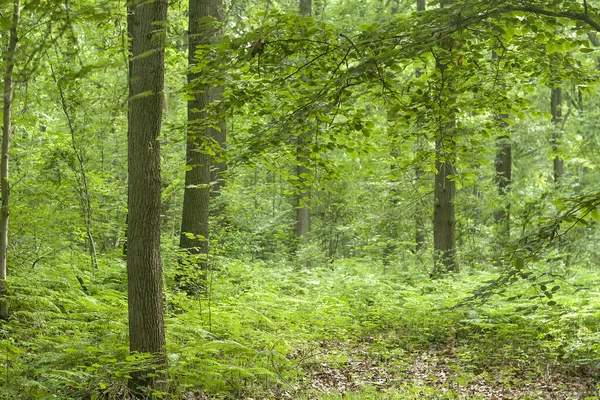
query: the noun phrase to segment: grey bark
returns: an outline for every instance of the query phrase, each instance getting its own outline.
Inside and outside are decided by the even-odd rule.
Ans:
[[[128,159],[128,219],[127,254],[129,330],[131,352],[145,352],[155,354],[159,364],[166,365],[163,309],[162,274],[160,252],[160,209],[161,201],[160,144],[158,139],[162,123],[164,79],[164,46],[166,38],[167,0],[155,0],[151,2],[140,1],[130,2],[128,6],[128,31],[131,41],[131,57],[129,63]],[[151,387],[154,383],[151,378],[145,378],[139,373],[132,381],[132,390],[137,390],[140,386]],[[136,397],[143,397],[137,391]]]
[[[0,188],[2,197],[2,201],[0,211],[0,319],[7,319],[9,315],[7,296],[8,295],[7,272],[8,240],[8,235],[10,207],[9,162],[10,136],[11,132],[13,93],[13,73],[15,62],[15,53],[18,40],[18,33],[17,31],[20,20],[20,15],[21,5],[20,0],[15,0],[13,6],[13,14],[12,23],[10,29],[9,44],[4,58],[6,67],[4,77],[3,104],[3,121],[2,150],[0,165]]]

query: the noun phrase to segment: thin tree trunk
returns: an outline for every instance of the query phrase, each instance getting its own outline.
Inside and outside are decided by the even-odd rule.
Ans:
[[[562,88],[558,87],[553,87],[551,90],[551,111],[553,128],[552,141],[552,149],[554,154],[553,167],[553,172],[554,180],[557,184],[564,173],[564,161],[559,154],[559,144],[562,134]]]
[[[8,227],[10,208],[9,161],[9,157],[13,96],[13,73],[15,62],[15,53],[18,40],[17,31],[20,20],[20,13],[21,7],[20,0],[15,0],[8,48],[5,57],[6,68],[4,77],[3,106],[3,121],[2,154],[0,164],[0,184],[2,199],[0,214],[0,319],[7,319],[9,314],[7,297],[8,293],[7,276],[7,269]]]
[[[71,145],[78,162],[79,170],[73,172],[79,173],[80,177],[77,181],[78,185],[77,189],[79,196],[86,227],[87,243],[87,249],[90,255],[90,259],[92,268],[98,268],[97,253],[95,242],[92,231],[92,216],[91,197],[89,189],[87,174],[85,167],[84,157],[81,149],[77,142],[75,135],[75,130],[71,116],[67,104],[63,88],[55,75],[53,67],[51,65],[52,77],[58,89],[61,102],[61,108],[66,118],[71,136]]]
[[[158,366],[166,366],[162,286],[162,274],[160,252],[160,207],[161,203],[160,144],[158,138],[161,128],[163,105],[164,77],[164,45],[166,38],[167,0],[155,0],[151,2],[130,2],[128,6],[128,30],[131,40],[131,55],[129,66],[128,160],[128,224],[127,247],[128,300],[130,348],[131,352],[144,352],[156,355]],[[143,372],[134,376],[131,386],[137,397],[148,395],[140,389],[151,388],[156,383]]]
[[[298,178],[298,183],[300,188],[295,197],[296,217],[296,236],[300,245],[306,245],[308,242],[308,236],[310,232],[310,202],[311,190],[309,182],[309,171],[307,167],[310,161],[310,132],[304,132],[299,135],[296,151],[297,163],[296,170],[296,174]],[[312,0],[300,0],[299,4],[300,14],[303,16],[310,16],[312,13]]]
[[[426,234],[425,225],[425,220],[421,209],[417,208],[415,216],[415,244],[416,242],[415,250],[418,254],[422,251],[424,246]],[[418,183],[424,174],[423,167],[418,163],[415,168],[415,179]],[[417,12],[426,11],[426,0],[417,0]],[[423,150],[423,143],[418,137],[417,142],[417,151],[419,152]],[[418,67],[415,72],[416,78],[419,78],[422,74],[421,70]]]
[[[307,176],[309,174],[309,170],[305,166],[309,159],[308,151],[307,150],[308,142],[305,135],[301,135],[299,141],[300,143],[297,150],[297,163],[296,174],[297,174],[300,187],[300,192],[296,194],[296,235],[302,245],[307,244],[308,239],[308,235],[310,232],[310,201],[311,191]]]

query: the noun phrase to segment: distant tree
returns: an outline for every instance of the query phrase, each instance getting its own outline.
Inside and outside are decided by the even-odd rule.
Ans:
[[[130,351],[135,352],[145,352],[157,355],[159,363],[166,363],[165,350],[165,336],[163,310],[162,277],[160,250],[160,212],[161,198],[160,143],[158,139],[162,123],[164,79],[164,46],[166,38],[167,0],[155,0],[151,2],[137,1],[128,3],[128,31],[131,41],[131,57],[129,61],[128,163],[128,226],[127,249],[128,293]],[[134,392],[141,386],[153,386],[153,380],[140,373],[132,381]]]
[[[553,165],[553,176],[555,182],[559,182],[564,173],[564,161],[559,153],[559,145],[563,126],[562,105],[563,99],[562,88],[558,87],[551,87],[551,110],[553,130],[551,142],[552,144],[552,150],[554,154]]]
[[[425,243],[426,234],[425,225],[425,218],[422,211],[418,208],[415,214],[415,244],[416,242],[415,250],[418,252],[422,251]],[[424,174],[422,166],[418,162],[415,168],[415,178],[418,182]],[[426,11],[426,0],[417,0],[417,12]],[[422,140],[416,139],[419,140],[417,145],[418,151],[422,151],[423,144]],[[417,78],[421,76],[421,71],[418,67],[415,74]]]
[[[296,216],[296,235],[300,244],[306,244],[308,239],[308,235],[310,231],[310,205],[311,189],[308,182],[308,178],[309,170],[306,165],[310,162],[310,132],[306,126],[300,128],[304,130],[299,134],[296,152],[297,160],[296,173],[300,187],[295,196]],[[301,15],[305,17],[312,15],[312,0],[300,0],[299,5]]]
[[[0,166],[0,184],[2,199],[0,211],[0,319],[4,319],[8,318],[8,309],[7,296],[8,292],[7,281],[8,226],[10,209],[10,196],[9,173],[8,169],[9,163],[9,153],[12,116],[13,94],[13,72],[15,64],[15,55],[18,39],[17,31],[20,20],[21,5],[20,0],[14,0],[12,22],[10,28],[9,42],[4,57],[5,66],[3,100],[3,129]]]
[[[496,173],[495,177],[498,193],[501,197],[505,197],[509,193],[512,176],[512,146],[510,137],[506,135],[502,135],[498,137],[496,144],[497,148],[495,163],[495,169]],[[501,205],[495,212],[494,215],[495,222],[500,228],[501,235],[506,239],[510,236],[510,203]],[[500,129],[506,129],[507,126],[504,120],[509,117],[505,114],[501,114],[497,117],[500,119]]]
[[[506,195],[509,193],[512,176],[512,142],[510,136],[505,133],[508,127],[507,120],[509,116],[504,113],[496,114],[496,119],[498,124],[498,128],[503,131],[496,140],[495,177],[498,193],[501,198],[502,204],[494,213],[494,219],[496,224],[499,228],[499,234],[504,239],[510,238],[510,203],[505,202]],[[500,68],[501,56],[493,51],[492,58],[498,61],[497,68]]]

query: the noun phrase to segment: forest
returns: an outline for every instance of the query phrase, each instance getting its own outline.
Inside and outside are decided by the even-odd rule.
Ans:
[[[0,399],[557,399],[600,399],[600,132],[600,0],[4,0],[0,2],[3,125],[0,164]]]

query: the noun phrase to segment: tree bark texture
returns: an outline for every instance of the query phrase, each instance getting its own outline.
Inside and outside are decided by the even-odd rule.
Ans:
[[[217,123],[217,129],[209,128],[209,134],[218,146],[215,156],[212,161],[211,176],[211,197],[216,198],[220,196],[222,190],[225,185],[225,175],[227,171],[227,162],[224,160],[222,152],[218,150],[226,148],[227,125],[224,117],[219,117]],[[225,24],[223,23],[225,18],[223,0],[210,0],[210,8],[209,13],[216,20],[219,25],[214,29],[206,40],[213,43],[219,43],[221,34],[223,33]],[[223,93],[223,86],[210,88],[210,102],[221,102]],[[213,207],[212,211],[215,216],[221,215],[222,207]]]
[[[562,88],[558,87],[553,87],[551,90],[551,111],[553,128],[552,141],[552,149],[554,154],[553,167],[554,182],[558,182],[564,173],[564,161],[559,154],[559,146],[562,134]]]
[[[164,75],[164,49],[167,15],[167,0],[131,1],[128,6],[128,30],[131,40],[131,55],[129,66],[128,159],[128,222],[127,245],[128,297],[130,351],[135,352],[145,352],[156,354],[165,364],[167,359],[160,356],[164,353],[165,339],[162,287],[162,274],[160,252],[160,211],[161,197],[160,148],[158,138],[161,128],[163,105]],[[151,381],[141,379],[143,385],[152,385]],[[134,379],[139,385],[140,380]]]
[[[20,20],[20,13],[21,7],[20,0],[15,0],[13,7],[13,16],[10,31],[9,42],[7,50],[5,54],[5,66],[3,98],[3,121],[2,152],[0,164],[0,184],[2,199],[0,214],[0,319],[7,319],[9,315],[7,295],[8,295],[7,275],[8,235],[10,207],[9,160],[10,138],[11,132],[13,93],[13,73],[15,62],[15,53],[18,40],[17,31]]]
[[[211,171],[211,157],[203,148],[208,144],[210,139],[208,129],[203,126],[206,120],[205,110],[210,102],[210,88],[205,86],[199,87],[193,83],[198,78],[200,74],[188,71],[188,84],[192,89],[193,98],[188,101],[188,115],[186,157],[187,172],[186,172],[180,243],[180,248],[186,249],[189,254],[208,254],[210,193]],[[197,46],[206,43],[205,37],[207,32],[210,28],[206,22],[206,18],[210,15],[210,0],[189,0],[189,38],[188,67],[195,66],[195,53]],[[208,264],[205,260],[200,264],[201,269],[206,269]]]
[[[435,177],[434,198],[434,275],[447,271],[459,272],[456,244],[455,197],[456,193],[456,183],[448,177],[456,174],[454,163],[455,152],[454,137],[456,129],[456,116],[451,109],[453,101],[450,97],[444,102],[440,99],[440,116],[438,136],[436,140],[436,165],[437,173]],[[445,73],[447,66],[439,62],[436,66],[441,74],[441,85],[451,88]],[[441,5],[451,4],[453,0],[442,0]]]
[[[215,182],[214,193],[220,191],[223,185],[223,174],[226,169],[226,163],[218,160],[213,166],[213,159],[205,147],[212,146],[213,140],[221,146],[225,147],[226,133],[226,125],[223,119],[218,120],[218,129],[207,127],[208,123],[207,108],[212,101],[219,101],[222,97],[223,88],[212,88],[206,85],[199,85],[195,83],[201,74],[188,71],[188,85],[191,91],[192,99],[188,101],[188,114],[186,160],[187,169],[186,173],[180,243],[180,248],[185,249],[189,254],[206,255],[199,265],[202,271],[208,268],[207,256],[209,251],[209,224],[211,189],[211,182]],[[214,41],[218,31],[207,17],[212,17],[219,21],[223,19],[223,5],[221,0],[191,0],[189,11],[189,41],[188,64],[190,68],[196,64],[195,53],[197,47]]]
[[[455,202],[456,186],[454,181],[448,178],[449,175],[455,175],[455,168],[453,162],[452,140],[449,136],[454,128],[454,121],[447,123],[446,134],[436,141],[436,165],[437,173],[435,177],[435,183],[434,194],[435,198],[434,211],[434,248],[435,274],[444,271],[458,272],[459,268],[456,251],[456,237]]]

